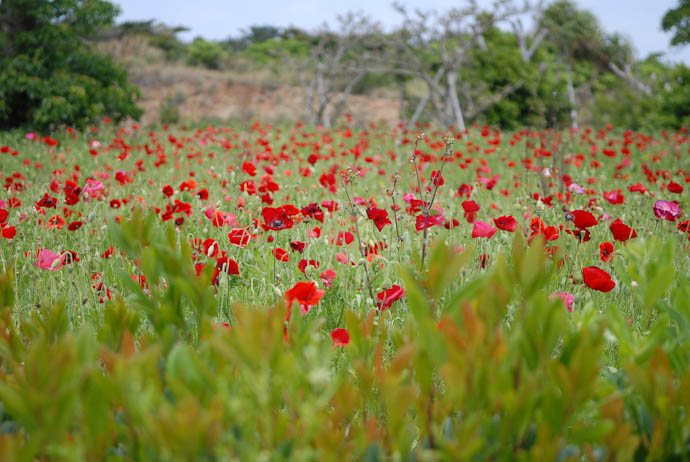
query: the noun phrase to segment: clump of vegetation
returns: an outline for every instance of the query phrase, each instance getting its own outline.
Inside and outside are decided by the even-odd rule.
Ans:
[[[95,53],[83,39],[95,36],[100,29],[111,24],[118,11],[114,5],[106,1],[59,0],[48,2],[37,0],[8,0],[0,3],[0,47],[3,51],[0,57],[0,129],[8,129],[20,126],[30,126],[44,129],[64,125],[83,126],[107,116],[118,121],[127,117],[137,118],[143,112],[137,106],[140,91],[128,82],[126,71],[109,57]]]

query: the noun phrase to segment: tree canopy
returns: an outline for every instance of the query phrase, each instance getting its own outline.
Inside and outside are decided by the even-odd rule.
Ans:
[[[0,58],[0,128],[7,129],[27,125],[43,129],[62,124],[81,126],[96,119],[107,116],[117,120],[129,117],[138,117],[142,112],[136,105],[139,95],[138,89],[127,82],[127,72],[109,57],[95,53],[86,40],[92,37],[104,26],[112,24],[119,9],[110,2],[102,0],[5,0],[0,3],[0,47],[2,51]]]

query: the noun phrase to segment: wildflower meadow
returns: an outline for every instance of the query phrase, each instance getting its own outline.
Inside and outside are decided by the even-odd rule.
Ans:
[[[428,131],[382,126],[328,128],[298,124],[234,126],[119,126],[107,121],[82,130],[66,129],[48,136],[17,131],[0,133],[0,175],[4,186],[0,202],[0,459],[9,461],[94,460],[301,460],[687,460],[690,449],[690,280],[690,225],[686,188],[690,180],[690,138],[685,131],[636,132],[617,127],[506,131],[479,125],[463,131]]]

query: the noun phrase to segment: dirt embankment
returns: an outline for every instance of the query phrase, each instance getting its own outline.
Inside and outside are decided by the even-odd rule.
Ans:
[[[304,89],[295,86],[254,83],[246,81],[237,81],[225,72],[175,65],[153,65],[138,68],[130,71],[132,81],[140,87],[142,95],[141,105],[145,110],[141,123],[148,124],[158,122],[160,118],[160,111],[166,105],[173,105],[177,107],[181,120],[239,120],[259,120],[267,122],[276,122],[303,118],[305,113]],[[360,123],[384,122],[390,125],[397,123],[399,116],[398,102],[392,99],[359,95],[351,95],[348,101],[348,108]]]
[[[144,37],[129,36],[122,39],[104,41],[97,44],[98,48],[123,63],[129,72],[130,80],[140,87],[142,97],[141,106],[145,110],[141,122],[147,124],[160,122],[160,111],[174,106],[179,114],[180,121],[192,120],[197,121],[203,120],[216,121],[234,120],[272,122],[304,120],[306,114],[304,92],[302,88],[289,83],[291,79],[274,75],[267,71],[243,69],[242,65],[232,66],[232,70],[211,70],[167,61],[160,49],[150,46]],[[347,109],[359,124],[367,124],[371,122],[384,122],[391,126],[399,121],[399,104],[397,99],[367,95],[351,95],[348,100]]]

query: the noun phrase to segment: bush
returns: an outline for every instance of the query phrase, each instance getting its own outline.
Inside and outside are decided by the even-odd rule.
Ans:
[[[127,72],[109,57],[96,54],[81,38],[94,35],[98,27],[111,24],[118,8],[105,0],[95,0],[87,2],[76,0],[59,0],[48,2],[37,0],[10,0],[0,3],[0,46],[4,51],[0,61],[0,129],[8,129],[26,125],[44,129],[63,124],[81,126],[106,116],[118,120],[128,117],[138,118],[143,112],[135,105],[140,96],[137,88],[127,82]]]
[[[219,69],[221,60],[224,56],[224,52],[222,48],[218,43],[207,41],[201,38],[197,38],[189,46],[187,59],[189,64],[194,66],[199,65],[211,69]]]

